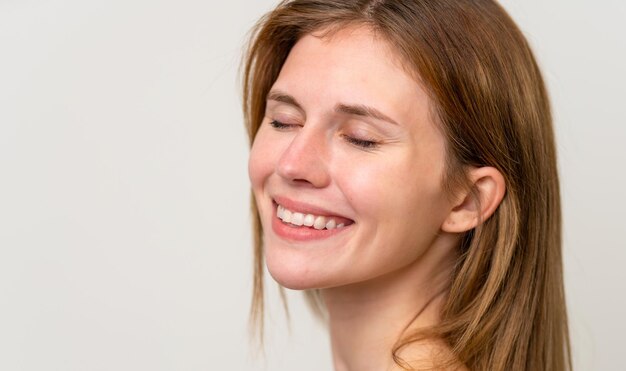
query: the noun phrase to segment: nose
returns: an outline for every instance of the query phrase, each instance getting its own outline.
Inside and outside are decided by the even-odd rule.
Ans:
[[[328,171],[327,152],[326,141],[324,135],[314,130],[307,131],[306,125],[295,135],[291,142],[282,154],[277,164],[276,172],[284,179],[293,184],[303,185],[307,185],[318,188],[322,188],[328,185],[331,179]]]

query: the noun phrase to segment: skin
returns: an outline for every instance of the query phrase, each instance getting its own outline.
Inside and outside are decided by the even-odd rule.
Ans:
[[[306,35],[292,49],[268,97],[266,116],[257,134],[250,154],[249,173],[264,232],[266,263],[271,276],[282,285],[292,289],[321,289],[328,312],[335,370],[387,370],[396,367],[391,358],[391,349],[409,323],[411,330],[437,323],[451,269],[457,257],[456,249],[461,233],[475,226],[478,216],[489,217],[504,195],[504,180],[494,168],[470,169],[469,174],[481,197],[481,209],[463,192],[453,196],[445,194],[442,185],[446,141],[430,115],[432,104],[425,90],[403,67],[390,45],[365,27],[349,27],[330,36]],[[295,241],[284,239],[271,228],[274,215],[273,199],[278,196],[314,205],[350,219],[355,222],[333,237],[312,241]],[[422,365],[429,364],[437,353],[446,352],[445,346],[433,342],[414,344],[399,354]],[[387,120],[337,110],[342,105],[366,105],[385,115]],[[277,126],[275,120],[288,126]]]

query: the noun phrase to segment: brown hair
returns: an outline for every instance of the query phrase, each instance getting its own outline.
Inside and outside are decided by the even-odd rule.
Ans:
[[[435,108],[434,116],[447,140],[447,155],[445,185],[449,191],[468,186],[464,170],[468,166],[493,166],[503,174],[507,188],[505,197],[492,217],[464,235],[459,250],[460,254],[441,313],[441,322],[434,327],[404,336],[392,351],[397,365],[409,367],[398,355],[400,349],[413,342],[428,338],[444,340],[450,348],[456,360],[473,370],[571,370],[571,359],[562,275],[560,200],[553,129],[548,95],[540,72],[527,41],[503,8],[491,0],[285,0],[260,20],[253,33],[244,62],[243,79],[243,104],[245,120],[251,144],[264,117],[266,97],[292,47],[303,36],[322,29],[335,29],[351,24],[365,25],[385,38],[429,92]],[[263,330],[263,262],[262,229],[255,202],[252,196],[255,254],[253,295],[251,320]],[[309,299],[315,299],[315,292],[308,292]]]

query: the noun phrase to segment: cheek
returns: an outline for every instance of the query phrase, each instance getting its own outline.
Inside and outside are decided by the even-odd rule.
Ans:
[[[279,152],[276,146],[272,146],[264,130],[261,128],[257,134],[252,146],[249,157],[248,166],[248,173],[253,189],[255,192],[259,191],[266,179],[273,173]]]
[[[393,161],[372,159],[368,161],[361,161],[359,166],[354,166],[354,162],[347,163],[342,167],[337,176],[341,187],[349,202],[359,214],[378,216],[384,215],[393,216],[401,214],[411,217],[423,210],[440,207],[440,200],[442,193],[439,166],[434,166],[429,162],[418,162],[414,160],[415,156],[406,155],[396,157]]]

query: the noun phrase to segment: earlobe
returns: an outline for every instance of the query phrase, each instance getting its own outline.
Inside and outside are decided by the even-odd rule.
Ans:
[[[464,190],[459,196],[458,201],[452,208],[442,225],[441,229],[446,232],[455,233],[460,233],[473,229],[482,222],[488,219],[495,211],[501,202],[505,194],[506,188],[504,178],[500,172],[493,167],[481,167],[471,169],[468,175],[472,185],[471,189]]]

